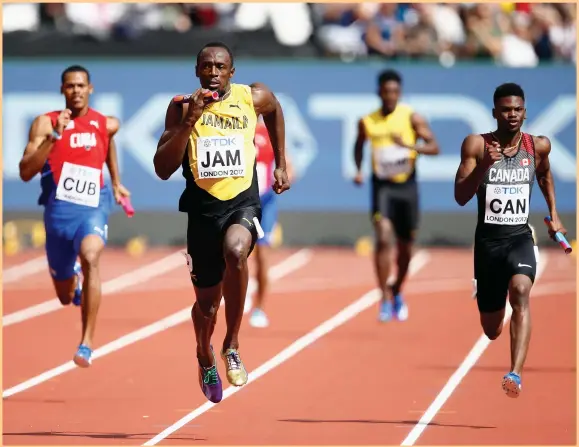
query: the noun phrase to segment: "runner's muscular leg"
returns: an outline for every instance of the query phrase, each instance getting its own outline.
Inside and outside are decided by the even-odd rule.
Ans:
[[[536,277],[537,260],[532,232],[514,238],[509,251],[508,264],[512,273],[508,286],[509,292],[509,300],[513,310],[510,324],[511,346],[511,371],[520,375],[527,355],[531,334],[531,320],[529,300],[531,290]]]
[[[253,236],[251,232],[245,226],[235,223],[227,228],[224,239],[224,256],[226,265],[225,276],[223,283],[223,294],[225,302],[225,312],[227,331],[223,344],[223,351],[230,348],[239,349],[238,335],[242,319],[248,284],[249,273],[248,266],[248,258],[252,250]]]
[[[489,312],[480,312],[480,319],[481,325],[485,334],[490,340],[494,340],[498,338],[502,332],[503,326],[503,321],[505,313],[505,308],[497,311]]]
[[[507,271],[506,257],[505,253],[509,253],[507,248],[504,244],[490,243],[476,239],[473,252],[474,264],[474,272],[477,283],[476,295],[478,308],[480,315],[480,322],[485,334],[490,340],[494,340],[498,338],[502,332],[510,275]]]
[[[382,292],[382,301],[392,300],[392,291],[388,284],[388,280],[391,272],[392,256],[392,252],[393,226],[390,220],[380,216],[374,220],[374,227],[376,240],[374,254],[374,261],[379,287]]]
[[[83,287],[83,298],[81,304],[82,326],[82,336],[81,343],[92,348],[93,339],[96,325],[97,316],[101,301],[101,284],[99,264],[101,254],[105,246],[104,241],[101,236],[94,234],[89,234],[82,239],[79,252],[82,271],[84,276]]]
[[[77,256],[72,242],[64,237],[46,231],[46,238],[45,249],[50,273],[52,278],[54,289],[58,298],[62,305],[69,305],[74,297],[78,278],[74,273],[74,266]]]
[[[477,300],[480,316],[480,322],[485,334],[490,340],[494,340],[498,338],[502,332],[505,313],[505,309],[508,283],[508,278],[503,275],[488,276],[486,271],[478,274],[477,281]]]
[[[205,367],[209,367],[215,364],[214,356],[211,350],[211,338],[216,324],[217,314],[222,296],[222,283],[224,268],[224,262],[222,252],[222,238],[217,220],[213,218],[202,218],[190,215],[188,219],[187,234],[187,254],[191,281],[194,287],[196,300],[191,309],[191,316],[196,338],[196,347],[198,362]]]
[[[396,211],[393,215],[393,221],[397,242],[397,276],[393,286],[393,295],[400,293],[407,275],[413,252],[414,242],[416,239],[419,215],[418,204],[418,195],[416,185],[408,185],[404,194],[406,200],[398,202],[397,206],[395,207]]]
[[[529,303],[530,292],[533,284],[530,278],[526,275],[521,274],[517,274],[513,276],[509,285],[509,300],[513,310],[510,325],[511,349],[511,371],[520,375],[527,355],[531,334],[531,317]]]
[[[74,297],[78,279],[78,276],[74,275],[71,278],[63,280],[58,280],[52,277],[54,288],[58,298],[62,305],[69,305]]]
[[[414,245],[413,242],[413,237],[406,239],[397,238],[397,278],[393,285],[392,290],[394,295],[398,294],[401,290],[407,275],[413,252]]]
[[[215,365],[215,360],[210,348],[211,340],[215,327],[217,318],[217,314],[222,296],[222,283],[220,280],[217,284],[207,287],[199,287],[194,285],[196,300],[191,311],[191,316],[197,340],[197,357],[201,365],[205,367],[209,367]]]

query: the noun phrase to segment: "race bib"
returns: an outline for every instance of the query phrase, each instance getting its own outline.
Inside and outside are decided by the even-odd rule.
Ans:
[[[529,184],[511,185],[493,185],[489,184],[486,188],[486,194],[485,215],[484,222],[489,224],[510,225],[519,225],[527,223],[529,212],[529,204],[530,200],[529,193]]]
[[[101,170],[90,167],[64,162],[56,192],[56,198],[63,201],[91,207],[98,207],[100,198],[100,190]]]
[[[374,151],[375,171],[376,176],[381,179],[388,179],[400,174],[407,174],[411,173],[412,167],[410,155],[411,151],[410,149],[393,146],[391,147],[381,148]]]
[[[243,135],[237,134],[236,135],[203,137],[199,137],[197,141],[197,165],[199,178],[211,178],[244,177],[246,174],[245,163],[244,140]]]

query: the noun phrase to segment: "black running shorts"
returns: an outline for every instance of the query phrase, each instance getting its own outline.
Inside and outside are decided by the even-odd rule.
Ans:
[[[248,207],[236,210],[227,215],[211,217],[188,214],[187,242],[188,264],[192,282],[197,287],[202,288],[211,287],[217,284],[222,280],[225,269],[224,246],[224,237],[229,227],[234,224],[242,225],[249,230],[252,236],[252,242],[248,256],[252,253],[258,236],[254,221],[254,217],[261,221],[261,209],[257,207]]]
[[[377,220],[381,218],[386,218],[391,221],[397,238],[407,241],[411,241],[418,226],[419,220],[419,206],[418,187],[416,181],[411,181],[404,183],[394,183],[373,178],[372,185],[372,219]]]
[[[474,251],[474,267],[476,283],[478,308],[481,313],[495,312],[501,310],[505,307],[509,284],[512,277],[518,274],[527,275],[534,283],[537,266],[534,243],[531,232],[504,239],[486,240],[475,238]]]

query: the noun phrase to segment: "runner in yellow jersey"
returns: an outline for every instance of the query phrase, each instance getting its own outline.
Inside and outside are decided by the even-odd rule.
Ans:
[[[248,381],[248,375],[239,355],[239,333],[248,283],[248,259],[262,230],[260,225],[261,211],[256,165],[255,131],[258,117],[262,115],[271,139],[275,158],[274,182],[272,188],[278,194],[290,188],[286,171],[284,118],[280,104],[269,88],[259,82],[249,85],[231,83],[235,71],[233,54],[224,43],[213,42],[204,46],[197,56],[196,73],[202,86],[187,101],[180,103],[174,98],[168,106],[164,131],[159,141],[154,163],[157,175],[165,181],[181,166],[187,184],[179,202],[179,210],[188,214],[187,243],[187,260],[196,295],[196,301],[192,308],[192,319],[196,336],[200,386],[207,399],[215,403],[222,399],[222,383],[217,370],[211,339],[221,298],[225,299],[225,314],[227,331],[220,353],[226,368],[228,382],[235,386],[242,386]],[[207,95],[217,92],[217,100]]]
[[[419,201],[416,174],[416,161],[419,154],[428,155],[435,155],[439,153],[437,141],[426,120],[415,112],[411,107],[399,102],[402,80],[400,75],[392,70],[386,70],[378,76],[378,94],[382,103],[380,108],[360,120],[354,150],[355,161],[358,171],[354,180],[357,185],[363,184],[362,165],[364,144],[368,138],[371,143],[372,165],[372,217],[376,239],[374,259],[379,285],[382,291],[379,319],[383,321],[389,321],[393,315],[400,320],[406,320],[408,316],[408,309],[401,292],[410,262],[419,219]],[[392,239],[395,234],[397,242],[397,278],[391,287],[387,282],[391,272],[391,261]],[[423,140],[423,144],[417,145],[419,139]]]

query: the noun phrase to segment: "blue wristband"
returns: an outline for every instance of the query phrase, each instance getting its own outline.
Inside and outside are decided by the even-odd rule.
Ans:
[[[53,129],[52,133],[52,137],[57,140],[60,140],[62,137],[62,135],[57,132]]]

